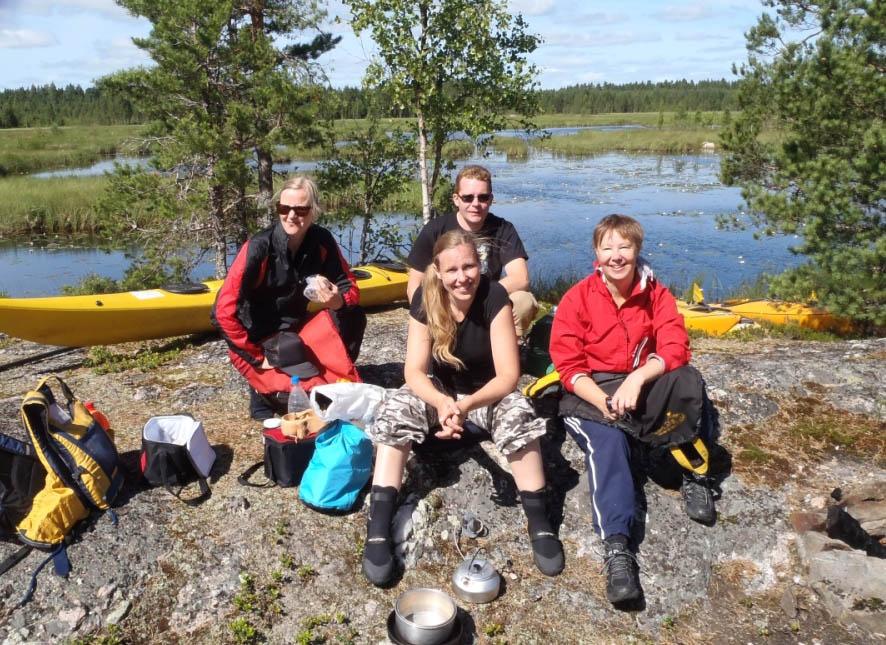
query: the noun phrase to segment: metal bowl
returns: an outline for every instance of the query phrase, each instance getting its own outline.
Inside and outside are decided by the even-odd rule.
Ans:
[[[457,613],[456,604],[449,595],[439,590],[427,588],[419,588],[406,591],[399,596],[394,607],[396,628],[401,638],[412,645],[438,645],[447,640],[453,629]]]

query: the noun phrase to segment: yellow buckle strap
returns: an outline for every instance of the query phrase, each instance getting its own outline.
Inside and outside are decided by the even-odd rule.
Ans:
[[[678,463],[684,468],[698,475],[706,475],[709,467],[709,455],[707,447],[700,438],[696,438],[690,445],[698,455],[698,459],[690,460],[683,450],[683,445],[671,448],[671,453]]]

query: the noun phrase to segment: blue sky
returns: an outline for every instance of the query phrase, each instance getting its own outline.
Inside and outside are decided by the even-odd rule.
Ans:
[[[522,12],[532,30],[544,39],[544,44],[530,58],[539,67],[541,87],[554,88],[579,83],[675,80],[732,79],[731,64],[745,60],[744,35],[763,11],[760,0],[625,0],[604,2],[593,0],[508,0],[513,12]],[[148,35],[150,28],[148,21],[133,18],[111,0],[0,0],[0,89],[53,83],[90,86],[97,77],[122,69],[151,62],[131,43],[131,37]],[[333,86],[358,85],[374,47],[367,36],[357,40],[347,24],[330,22],[328,28],[344,37],[337,49],[320,59]],[[340,1],[327,2],[330,17],[349,15]]]

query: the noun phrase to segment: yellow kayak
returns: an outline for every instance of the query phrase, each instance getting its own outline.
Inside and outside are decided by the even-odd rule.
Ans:
[[[764,321],[779,325],[793,324],[820,331],[830,331],[840,333],[850,333],[854,327],[850,320],[834,315],[821,308],[803,304],[763,299],[757,300],[737,300],[725,301],[721,306],[739,315],[758,321]]]
[[[682,300],[677,300],[678,311],[683,317],[686,328],[699,330],[715,336],[723,335],[735,329],[752,324],[752,321],[737,312],[722,307],[689,303]]]
[[[212,331],[209,315],[222,281],[213,280],[178,288],[174,287],[98,295],[0,299],[0,331],[14,337],[45,344],[73,347],[95,345],[103,345]],[[353,268],[360,290],[360,305],[371,307],[405,299],[408,276],[405,270],[394,266],[368,265]]]

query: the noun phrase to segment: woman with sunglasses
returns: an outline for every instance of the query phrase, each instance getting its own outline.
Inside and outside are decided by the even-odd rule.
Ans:
[[[520,373],[517,347],[508,293],[500,284],[481,274],[478,247],[474,234],[460,229],[444,233],[433,246],[433,260],[411,302],[404,373],[406,384],[384,401],[367,433],[378,446],[362,567],[367,580],[378,586],[386,585],[395,575],[391,523],[407,459],[413,443],[423,443],[432,431],[438,439],[459,440],[467,420],[491,434],[493,441],[510,464],[528,522],[529,537],[535,565],[542,573],[555,577],[565,566],[562,548],[547,517],[544,473],[538,439],[546,432],[546,420],[536,417],[530,403],[515,389]]]
[[[278,193],[276,203],[278,221],[250,238],[239,251],[219,292],[213,311],[213,320],[228,344],[232,362],[250,383],[250,414],[256,420],[264,419],[283,409],[289,376],[269,363],[262,342],[282,330],[299,331],[312,316],[307,310],[309,301],[304,293],[309,276],[320,275],[312,300],[323,310],[327,309],[351,361],[356,361],[366,325],[366,317],[359,305],[359,291],[356,280],[331,233],[314,222],[321,213],[316,184],[306,176],[295,176],[288,180]]]

